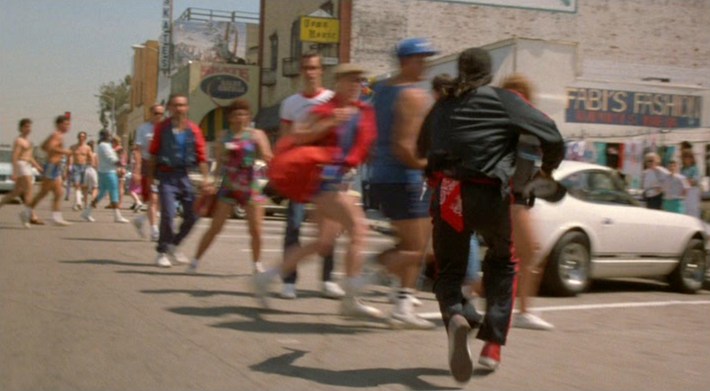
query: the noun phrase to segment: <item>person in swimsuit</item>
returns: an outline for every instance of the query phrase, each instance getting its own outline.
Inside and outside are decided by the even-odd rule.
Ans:
[[[222,229],[226,220],[232,215],[234,206],[238,204],[244,207],[247,213],[247,218],[251,240],[252,259],[255,273],[261,268],[260,256],[261,250],[261,226],[264,216],[264,210],[262,205],[265,199],[260,190],[258,182],[259,178],[258,173],[254,167],[256,159],[260,158],[268,163],[273,156],[268,138],[262,130],[248,127],[252,118],[250,105],[246,100],[238,99],[230,105],[228,114],[229,128],[222,131],[215,149],[218,160],[216,170],[222,177],[222,182],[216,194],[217,198],[210,227],[202,236],[193,259],[188,267],[188,271],[195,272],[202,257]]]
[[[36,168],[41,173],[43,168],[36,161],[33,156],[33,145],[28,138],[32,128],[32,120],[25,118],[19,121],[20,136],[16,139],[13,145],[12,159],[13,169],[12,180],[16,183],[13,191],[5,195],[0,201],[0,207],[10,202],[20,195],[23,199],[23,204],[27,207],[32,200],[32,195],[34,179],[32,168]],[[31,224],[40,225],[45,224],[36,217],[31,209],[28,212],[24,211],[20,214],[29,213],[30,219],[22,221],[24,226],[29,228]]]
[[[47,154],[47,162],[44,167],[42,186],[39,193],[22,213],[21,216],[23,223],[30,220],[34,209],[44,197],[51,192],[54,194],[52,209],[52,222],[58,226],[68,226],[70,224],[64,220],[61,211],[61,202],[63,194],[62,177],[63,171],[62,160],[73,153],[71,150],[64,148],[64,136],[69,131],[71,124],[69,118],[63,115],[59,115],[55,120],[56,130],[42,143],[42,148]]]
[[[75,202],[72,208],[75,211],[83,208],[84,202],[83,197],[86,193],[86,188],[83,183],[84,181],[86,170],[90,162],[91,153],[92,153],[91,149],[87,144],[87,133],[82,131],[77,135],[78,143],[70,148],[72,152],[69,156],[68,165],[71,169],[71,173],[70,178],[71,184],[74,188],[75,196]]]

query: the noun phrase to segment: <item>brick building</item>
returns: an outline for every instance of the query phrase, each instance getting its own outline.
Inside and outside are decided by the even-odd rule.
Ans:
[[[402,37],[428,37],[441,52],[431,63],[442,67],[454,60],[458,52],[472,46],[484,46],[497,49],[497,75],[514,71],[523,72],[539,85],[540,107],[554,118],[567,138],[618,144],[630,139],[651,145],[676,145],[681,139],[695,142],[698,161],[710,161],[710,34],[710,2],[703,0],[570,0],[566,1],[474,0],[291,0],[287,9],[280,0],[262,0],[261,27],[261,66],[262,70],[261,105],[273,117],[279,102],[299,88],[297,69],[288,68],[303,48],[320,51],[328,58],[328,65],[350,61],[362,64],[375,75],[385,75],[396,68],[393,47]],[[339,22],[339,41],[328,45],[301,41],[297,23],[300,17],[310,15],[333,18]],[[595,105],[598,96],[628,99],[628,104],[616,107]]]

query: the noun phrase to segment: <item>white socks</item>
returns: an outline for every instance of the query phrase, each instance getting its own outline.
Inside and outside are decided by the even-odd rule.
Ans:
[[[83,205],[83,195],[81,189],[76,189],[75,192],[75,205],[79,205],[79,206]],[[88,198],[88,195],[87,196]]]
[[[62,213],[60,212],[58,212],[54,211],[56,212],[52,212],[52,219],[55,221],[62,221],[63,219]]]

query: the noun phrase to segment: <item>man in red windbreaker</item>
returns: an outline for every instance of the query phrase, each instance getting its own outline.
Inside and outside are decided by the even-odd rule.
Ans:
[[[181,94],[174,94],[169,98],[168,107],[172,116],[155,126],[154,136],[149,151],[151,156],[148,172],[148,186],[152,185],[155,177],[159,180],[158,189],[161,209],[159,238],[157,248],[156,264],[161,267],[171,267],[173,262],[188,264],[189,259],[177,249],[183,239],[187,236],[197,220],[193,209],[194,193],[188,174],[188,169],[198,166],[203,177],[202,191],[210,191],[212,184],[206,158],[204,137],[199,127],[188,119],[188,98]],[[183,210],[183,221],[177,234],[173,230],[173,220],[176,214],[176,204],[179,200]]]

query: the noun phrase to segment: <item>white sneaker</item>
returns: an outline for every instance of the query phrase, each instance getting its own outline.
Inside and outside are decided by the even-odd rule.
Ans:
[[[171,261],[176,263],[183,264],[188,264],[190,261],[187,256],[180,252],[175,245],[168,245],[167,250],[166,252]]]
[[[24,227],[29,229],[31,227],[30,218],[31,220],[30,215],[27,210],[23,210],[19,213],[19,217],[21,222]]]
[[[258,261],[253,263],[253,274],[256,274],[265,272],[266,270],[264,267],[262,262],[260,261]]]
[[[138,216],[140,217],[137,217],[132,220],[132,224],[141,238],[145,238],[145,233],[143,229],[144,222],[143,217],[144,216]]]
[[[195,274],[197,273],[198,263],[198,261],[197,260],[193,260],[188,266],[186,270],[186,273]]]
[[[297,295],[296,291],[295,284],[289,283],[285,283],[283,286],[280,296],[281,298],[286,299],[296,299]]]
[[[340,307],[340,314],[347,317],[360,318],[364,318],[379,319],[383,318],[382,312],[378,309],[374,307],[365,305],[358,299],[354,297],[346,297],[342,299]]]
[[[156,259],[156,265],[160,267],[171,267],[172,265],[166,253],[158,253],[158,255]]]
[[[86,209],[81,213],[80,217],[84,220],[88,222],[95,222],[95,220],[91,215],[91,211],[90,209]]]
[[[330,281],[324,281],[322,291],[322,295],[327,298],[338,299],[342,298],[346,295],[344,291],[336,282]]]
[[[513,319],[512,326],[516,328],[530,329],[535,330],[541,330],[546,331],[554,329],[554,325],[544,320],[540,317],[531,313],[527,312],[525,313],[518,313],[513,315]]]
[[[396,304],[397,302],[397,297],[399,289],[400,288],[392,288],[388,294],[388,299],[390,303]],[[418,307],[422,305],[422,303],[420,299],[413,295],[411,295],[411,301],[413,306]]]
[[[394,329],[432,329],[436,327],[434,323],[423,318],[414,312],[413,307],[412,295],[408,295],[404,298],[399,298],[389,320],[390,325]]]
[[[272,281],[271,275],[265,272],[256,272],[254,275],[252,280],[254,289],[254,293],[255,297],[263,308],[269,308],[269,304],[267,298],[269,291],[269,287]]]
[[[158,229],[154,229],[153,231],[152,229],[150,240],[156,242],[159,240],[159,231]]]
[[[123,224],[130,223],[130,221],[122,216],[120,215],[116,216],[115,215],[114,222],[117,223],[121,223]]]
[[[69,226],[72,224],[62,219],[64,218],[60,218],[56,219],[51,219],[53,225],[58,226]]]

